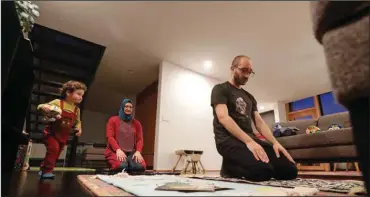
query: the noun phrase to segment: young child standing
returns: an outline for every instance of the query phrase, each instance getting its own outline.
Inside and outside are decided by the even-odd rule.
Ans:
[[[77,131],[75,135],[79,137],[82,133],[80,115],[80,109],[76,106],[82,101],[84,94],[87,89],[86,85],[81,82],[75,81],[69,81],[62,85],[61,95],[61,99],[56,99],[48,103],[41,104],[36,108],[45,113],[50,112],[50,106],[58,106],[61,110],[61,114],[57,115],[55,121],[45,126],[44,131],[44,142],[47,149],[45,157],[40,167],[40,175],[42,179],[51,179],[56,176],[52,173],[55,166],[55,164],[68,140],[71,131],[74,126]]]

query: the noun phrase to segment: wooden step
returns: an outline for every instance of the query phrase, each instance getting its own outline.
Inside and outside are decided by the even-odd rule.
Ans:
[[[53,81],[49,81],[41,79],[35,79],[35,83],[46,85],[53,87],[60,88],[63,86],[63,83]]]
[[[51,92],[44,92],[36,90],[33,90],[32,93],[37,95],[44,96],[49,96],[57,98],[60,98],[60,94]],[[35,102],[31,102],[32,104]]]
[[[64,71],[55,69],[45,68],[37,65],[33,65],[33,69],[48,73],[56,75],[63,77],[72,79],[81,81],[85,81],[87,78],[82,76],[80,76]]]

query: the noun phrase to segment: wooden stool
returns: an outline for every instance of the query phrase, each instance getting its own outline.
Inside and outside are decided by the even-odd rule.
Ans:
[[[360,171],[359,167],[358,162],[354,162],[355,167],[356,171],[356,172],[360,172]],[[337,168],[337,163],[334,163],[334,166],[333,171],[335,172]],[[347,162],[346,165],[346,171],[348,171],[348,168],[350,163]]]
[[[193,154],[189,156],[191,157],[190,158],[188,157],[186,165],[182,172],[182,173],[186,174],[188,172],[188,168],[191,163],[191,168],[190,172],[192,172],[192,174],[196,174],[201,173],[205,174],[205,171],[203,166],[200,160],[201,156],[200,154]]]
[[[176,169],[178,164],[183,156],[185,156],[186,160],[186,163],[184,167],[181,172],[181,173],[185,174],[188,172],[188,168],[191,163],[191,169],[190,171],[194,174],[201,173],[205,173],[205,170],[201,162],[201,156],[203,153],[203,151],[193,150],[178,150],[174,153],[180,157],[178,159],[172,170],[173,173]]]

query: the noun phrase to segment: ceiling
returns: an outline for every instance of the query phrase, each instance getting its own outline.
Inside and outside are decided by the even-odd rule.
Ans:
[[[41,15],[37,22],[42,25],[106,46],[106,52],[101,65],[97,73],[94,86],[114,89],[123,94],[132,94],[136,93],[158,78],[158,66],[161,60],[166,60],[178,65],[217,79],[226,80],[230,77],[229,66],[234,56],[241,54],[249,55],[253,60],[253,68],[257,74],[248,83],[246,87],[257,99],[261,103],[268,105],[277,101],[289,101],[325,92],[330,90],[330,85],[327,73],[323,51],[313,36],[309,11],[309,2],[270,2],[264,1],[254,2],[246,1],[228,2],[224,1],[204,2],[189,1],[185,2],[161,2],[89,1],[64,2],[58,1],[39,1]],[[213,65],[211,69],[204,69],[203,62],[211,59]]]

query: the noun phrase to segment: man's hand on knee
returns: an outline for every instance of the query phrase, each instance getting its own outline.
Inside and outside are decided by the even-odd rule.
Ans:
[[[255,141],[251,141],[247,143],[246,144],[247,148],[251,151],[256,159],[256,160],[260,160],[266,163],[270,162],[269,161],[269,159],[266,153],[262,147],[262,146],[255,142]]]
[[[278,143],[274,143],[273,146],[274,151],[278,159],[280,156],[280,152],[284,154],[287,159],[293,163],[295,163],[294,159],[293,159],[284,147],[283,148],[281,144],[277,142]]]

